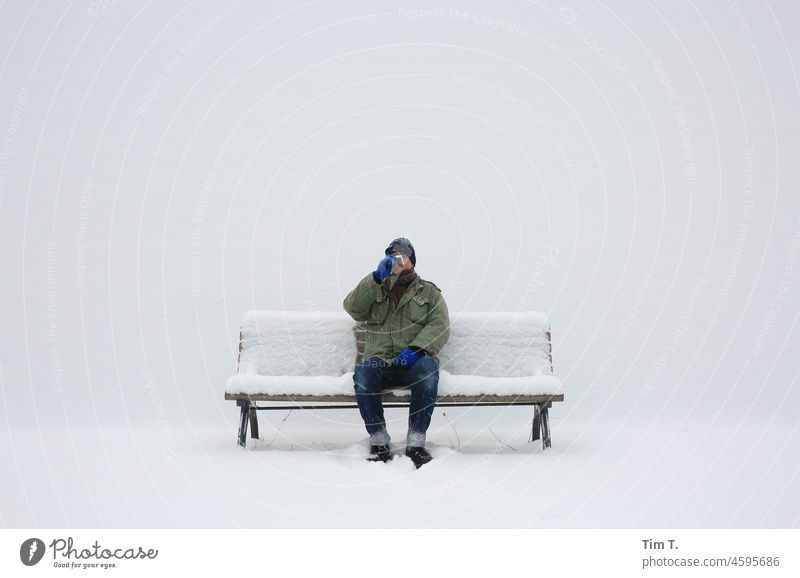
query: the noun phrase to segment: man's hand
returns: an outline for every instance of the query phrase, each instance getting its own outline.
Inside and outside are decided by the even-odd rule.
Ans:
[[[375,271],[372,273],[373,277],[377,283],[382,283],[385,279],[391,275],[392,270],[394,266],[394,260],[392,256],[385,256],[379,263]]]
[[[403,367],[408,367],[412,365],[421,357],[421,352],[410,349],[405,349],[397,356],[396,360],[397,364]]]

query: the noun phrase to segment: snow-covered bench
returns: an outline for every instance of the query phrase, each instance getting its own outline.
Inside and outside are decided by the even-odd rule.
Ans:
[[[276,409],[321,409],[355,407],[353,372],[363,353],[365,326],[352,320],[346,313],[330,312],[252,311],[244,315],[241,326],[237,374],[227,380],[225,400],[235,400],[240,408],[238,444],[245,447],[248,424],[252,438],[258,439],[257,410]],[[549,410],[552,402],[564,400],[561,381],[553,376],[552,351],[549,326],[544,315],[536,312],[498,313],[450,313],[451,331],[449,340],[439,355],[440,369],[437,406],[534,405],[531,441],[542,438],[544,449],[550,446]],[[410,390],[398,388],[384,392],[384,407],[408,405]],[[257,402],[271,402],[266,406]]]

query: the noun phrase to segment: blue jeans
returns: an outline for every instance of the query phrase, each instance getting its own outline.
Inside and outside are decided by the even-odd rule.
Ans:
[[[406,386],[411,388],[411,398],[408,422],[407,445],[421,447],[425,445],[426,432],[429,427],[437,396],[439,374],[438,365],[434,358],[423,354],[412,366],[404,367],[373,357],[365,360],[355,368],[354,377],[355,396],[372,445],[388,445],[390,439],[385,424],[382,401],[382,390],[387,387]]]

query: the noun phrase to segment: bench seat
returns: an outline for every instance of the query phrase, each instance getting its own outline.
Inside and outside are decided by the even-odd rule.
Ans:
[[[340,376],[267,376],[248,374],[238,374],[228,379],[225,393],[274,396],[288,393],[310,397],[321,396],[348,396],[354,401],[353,371]],[[499,377],[464,375],[453,375],[445,370],[440,370],[438,390],[440,396],[472,396],[489,395],[500,396],[561,394],[562,382],[553,376],[543,374],[531,376]],[[401,389],[398,395],[404,395]]]

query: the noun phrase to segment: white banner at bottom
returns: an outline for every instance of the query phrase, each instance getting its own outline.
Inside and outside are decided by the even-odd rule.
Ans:
[[[690,530],[686,529],[592,530],[385,530],[381,529],[303,530],[260,529],[208,530],[0,529],[0,576],[73,576],[77,577],[176,576],[307,575],[360,577],[425,576],[508,576],[563,575],[602,576],[793,577],[800,576],[798,553],[800,530]]]

